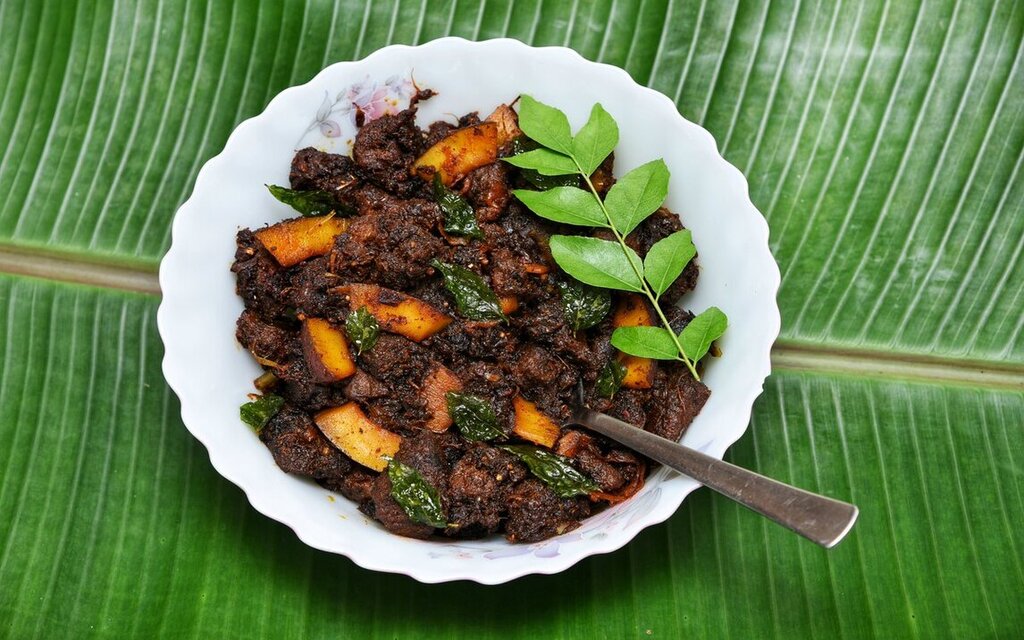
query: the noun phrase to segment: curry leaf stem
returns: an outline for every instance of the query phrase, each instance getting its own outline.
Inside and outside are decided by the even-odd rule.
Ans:
[[[651,303],[661,322],[671,336],[672,340],[678,351],[679,355],[678,359],[684,363],[695,379],[699,381],[700,377],[693,363],[685,352],[677,335],[661,308],[658,300],[645,279],[642,271],[629,254],[624,237],[617,228],[603,201],[589,176],[583,170],[575,156],[570,156],[600,207],[608,223],[610,229],[623,250],[631,267],[641,283],[642,291]]]

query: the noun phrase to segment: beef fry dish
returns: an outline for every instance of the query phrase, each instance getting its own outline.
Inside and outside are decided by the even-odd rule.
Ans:
[[[477,538],[500,534],[512,542],[536,542],[571,530],[601,508],[626,500],[642,488],[651,462],[598,435],[565,425],[581,380],[588,405],[671,440],[678,441],[711,393],[681,363],[626,356],[610,345],[614,328],[658,324],[649,303],[637,294],[594,290],[560,271],[548,249],[551,234],[600,235],[604,232],[556,224],[533,215],[510,191],[581,183],[577,177],[544,177],[501,160],[532,144],[518,128],[515,111],[505,104],[483,121],[473,112],[453,123],[438,121],[423,129],[416,124],[417,105],[431,93],[420,92],[407,110],[362,123],[349,156],[305,148],[294,154],[289,188],[274,194],[305,214],[265,228],[239,230],[234,270],[244,309],[237,321],[237,338],[264,368],[253,402],[244,407],[281,470],[308,478],[350,499],[392,533],[415,538]],[[625,239],[641,258],[656,241],[683,228],[677,215],[661,207]],[[679,332],[694,316],[674,303],[695,286],[699,270],[692,260],[662,298],[671,326]],[[590,177],[602,194],[614,183],[611,155]]]

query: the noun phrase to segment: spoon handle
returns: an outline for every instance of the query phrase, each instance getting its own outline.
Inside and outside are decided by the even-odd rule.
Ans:
[[[785,527],[826,548],[832,548],[850,531],[858,515],[857,506],[796,488],[723,461],[638,428],[608,415],[581,407],[573,418],[575,422],[625,445],[631,449],[678,471]]]

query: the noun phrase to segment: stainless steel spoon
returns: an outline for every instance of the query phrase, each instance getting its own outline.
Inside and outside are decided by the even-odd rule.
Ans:
[[[723,461],[641,429],[608,415],[591,410],[578,399],[572,422],[604,435],[695,480],[721,494],[826,548],[832,548],[850,531],[858,515],[858,508],[854,505],[799,489]]]

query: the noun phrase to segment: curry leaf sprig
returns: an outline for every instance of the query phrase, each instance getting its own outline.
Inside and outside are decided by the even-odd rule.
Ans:
[[[523,94],[520,99],[519,125],[525,135],[542,146],[504,159],[511,164],[546,176],[579,175],[589,190],[568,186],[560,186],[543,191],[515,190],[513,194],[538,216],[560,223],[608,230],[615,241],[583,236],[554,235],[549,239],[552,256],[563,270],[581,282],[592,286],[641,294],[647,298],[661,322],[662,327],[619,327],[613,333],[612,344],[621,351],[643,357],[681,361],[699,381],[695,363],[706,353],[711,342],[722,335],[727,324],[724,313],[714,307],[701,314],[681,334],[675,332],[658,302],[696,253],[689,230],[680,230],[655,243],[643,260],[626,242],[626,237],[661,206],[667,195],[670,174],[663,160],[657,159],[629,171],[612,186],[603,199],[590,177],[617,145],[619,134],[616,122],[600,104],[595,104],[586,123],[573,137],[566,114]]]

